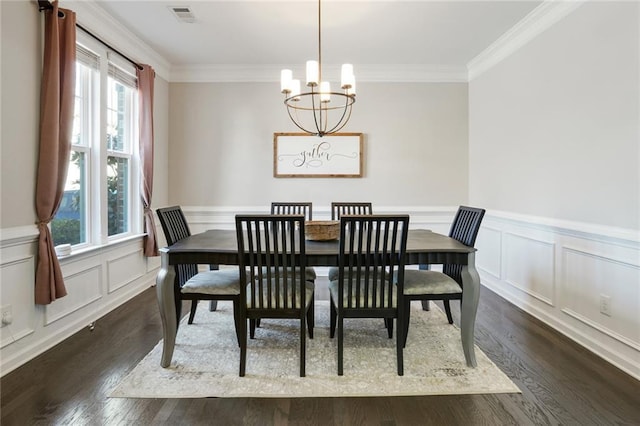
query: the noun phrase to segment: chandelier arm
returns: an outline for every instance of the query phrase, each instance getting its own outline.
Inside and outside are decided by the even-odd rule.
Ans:
[[[326,129],[328,121],[328,112],[326,108],[327,107],[323,107],[323,103],[324,102],[320,101],[319,108],[318,112],[319,112],[320,121],[319,130],[323,135],[326,133]]]
[[[326,132],[330,134],[333,133],[338,132],[346,125],[349,120],[351,115],[352,107],[351,105],[347,105],[343,113],[343,119],[342,119],[328,132]],[[346,115],[346,119],[344,119],[345,114]],[[347,111],[348,109],[348,113],[347,115]]]
[[[287,105],[287,111],[290,118],[293,123],[301,130],[306,133],[313,133],[308,130],[304,128],[299,124],[297,119],[292,116],[291,111],[292,108]],[[296,115],[297,117],[297,110],[294,108],[293,108]]]
[[[349,102],[350,98],[346,96],[345,101],[345,103],[343,107],[342,114],[340,118],[336,123],[334,127],[326,133],[333,133],[341,129],[346,123],[349,119],[351,111],[351,108]],[[344,119],[347,114],[347,108],[349,112],[347,120],[343,122]]]
[[[326,103],[324,109],[321,103],[321,115],[324,111],[324,123],[323,125],[321,121],[323,135],[324,134],[328,133],[327,132],[326,130],[328,125],[329,119],[329,111]]]
[[[315,134],[322,136],[323,132],[321,131],[322,121],[322,114],[321,109],[319,115],[317,111],[315,103],[316,95],[314,91],[314,87],[312,85],[311,87],[311,98],[313,114],[314,121],[317,133]],[[317,123],[319,119],[320,123]],[[320,108],[321,108],[321,104],[320,103]]]

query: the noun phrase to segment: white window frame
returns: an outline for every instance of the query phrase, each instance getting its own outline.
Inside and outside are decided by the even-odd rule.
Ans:
[[[108,66],[109,62],[122,69],[135,75],[135,69],[133,65],[107,49],[104,45],[83,32],[78,31],[76,43],[97,55],[99,59],[96,77],[89,87],[84,88],[89,94],[90,102],[82,113],[94,116],[82,131],[87,133],[87,145],[72,145],[72,150],[85,152],[86,170],[86,194],[88,215],[87,219],[86,242],[74,245],[73,253],[82,252],[120,241],[129,239],[143,234],[142,204],[140,190],[140,172],[139,145],[137,93],[133,93],[128,102],[132,103],[128,140],[124,152],[107,150],[106,142],[107,130],[107,112]],[[108,237],[107,156],[127,158],[129,163],[128,212],[128,231]]]
[[[140,233],[142,228],[142,208],[140,192],[139,159],[139,136],[137,115],[139,111],[137,103],[137,89],[133,88],[134,92],[126,100],[127,104],[126,109],[131,113],[128,118],[129,122],[127,126],[128,133],[126,138],[127,142],[124,146],[123,151],[108,150],[106,146],[107,126],[107,95],[109,72],[109,64],[121,69],[126,70],[135,76],[135,70],[133,65],[111,52],[107,52],[105,61],[102,61],[107,69],[104,75],[105,100],[101,105],[104,109],[104,122],[101,146],[104,151],[104,175],[101,181],[104,185],[104,219],[103,236],[109,242],[116,241]],[[106,184],[107,177],[106,170],[106,162],[108,157],[115,157],[127,159],[129,164],[129,187],[127,204],[128,208],[127,215],[129,222],[128,231],[108,237],[108,215],[106,214],[108,202]],[[122,84],[131,88],[129,84],[124,84],[120,79],[116,78]]]
[[[75,245],[74,248],[80,249],[91,246],[92,237],[93,221],[91,205],[92,195],[93,194],[91,182],[92,168],[92,157],[91,148],[94,128],[93,121],[89,120],[87,121],[83,120],[83,125],[81,129],[81,140],[87,144],[78,144],[72,143],[71,150],[83,153],[85,162],[84,167],[84,177],[86,181],[81,187],[86,204],[86,217],[84,218],[86,222],[84,231],[85,235],[85,241]],[[94,111],[96,103],[95,97],[96,97],[95,89],[97,82],[97,75],[91,71],[87,79],[83,79],[80,89],[84,100],[81,115],[83,117],[90,117],[95,114]],[[91,68],[85,65],[89,70]],[[76,74],[76,78],[80,77]],[[93,81],[90,80],[93,76]]]

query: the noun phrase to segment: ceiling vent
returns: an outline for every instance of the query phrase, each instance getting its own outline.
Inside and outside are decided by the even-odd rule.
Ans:
[[[169,8],[172,12],[178,21],[185,23],[194,23],[196,19],[194,15],[189,6],[169,6]]]

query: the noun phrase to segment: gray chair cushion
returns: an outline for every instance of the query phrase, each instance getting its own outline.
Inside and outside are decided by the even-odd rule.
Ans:
[[[334,281],[338,280],[339,276],[339,268],[337,267],[330,267],[328,273],[328,277],[329,281]],[[363,272],[362,272],[364,275],[364,270],[367,268],[361,268]]]
[[[305,272],[305,280],[314,282],[317,276],[314,268],[312,267],[306,267]],[[265,266],[262,270],[263,274],[266,274],[268,268]],[[272,272],[276,269],[272,267]]]
[[[329,289],[332,299],[337,305],[338,301],[339,291],[339,281],[335,280],[330,282]],[[385,307],[388,300],[388,285],[393,285],[392,298],[392,307],[396,307],[397,299],[397,293],[395,290],[395,285],[385,282],[384,295]],[[344,296],[343,302],[345,307],[348,306],[348,290],[346,286],[343,290]],[[363,306],[365,301],[364,292],[361,292],[360,297],[360,306]],[[352,306],[357,306],[357,300],[355,294],[352,297]],[[368,305],[370,306],[372,301],[371,296],[373,295],[369,291],[369,301]],[[378,301],[380,296],[378,293]],[[362,287],[364,290],[364,285]]]
[[[424,270],[412,270],[406,269],[404,277],[404,294],[409,295],[434,294],[447,294],[462,293],[462,288],[456,281],[447,275],[438,271]]]
[[[305,296],[306,308],[312,303],[315,287],[314,283],[310,281],[305,281]],[[247,307],[251,309],[251,293],[251,286],[249,283],[247,286]],[[300,308],[300,295],[298,291],[296,294],[296,306],[293,308]],[[263,294],[265,297],[265,302],[269,294],[267,290],[267,284],[265,281],[264,286]],[[290,290],[294,284],[291,280],[287,280],[286,284]],[[279,297],[281,306],[284,305],[284,301],[283,294],[280,294]],[[276,305],[275,304],[275,294],[272,295],[272,306]],[[266,302],[264,306],[258,306],[256,303],[256,308],[267,307]],[[295,285],[299,285],[297,282]]]
[[[240,290],[239,269],[227,270],[214,270],[198,273],[188,280],[183,286],[181,290],[182,293],[194,293],[218,295],[236,295],[240,294]]]

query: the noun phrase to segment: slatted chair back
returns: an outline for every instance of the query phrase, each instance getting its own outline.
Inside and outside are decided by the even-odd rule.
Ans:
[[[168,247],[172,245],[178,241],[191,235],[189,227],[184,214],[180,206],[171,206],[173,207],[160,208],[156,210],[159,219],[165,236]],[[180,264],[177,268],[177,278],[181,288],[186,281],[198,273],[198,266],[195,264]]]
[[[372,204],[369,202],[331,202],[331,219],[337,221],[344,215],[372,215]],[[328,269],[328,275],[329,281],[335,281],[338,276],[338,268],[333,266]]]
[[[475,208],[466,206],[460,206],[456,214],[449,232],[449,236],[459,241],[468,246],[474,246],[486,209]],[[455,280],[462,286],[462,279],[461,277],[462,265],[443,264],[443,272]]]
[[[368,202],[331,202],[331,220],[339,220],[342,215],[372,215],[372,203]]]
[[[349,216],[345,215],[340,218],[339,271],[338,280],[339,286],[337,308],[345,311],[364,310],[363,314],[383,317],[396,317],[396,287],[388,280],[388,276],[398,276],[397,292],[402,295],[403,287],[404,265],[409,219],[408,215],[393,216],[385,215],[367,215]],[[374,311],[380,311],[377,315]]]
[[[271,202],[271,215],[303,215],[307,221],[312,220],[312,202]]]
[[[312,309],[311,318],[307,318],[309,308],[313,302],[314,283],[306,280],[305,271],[306,267],[305,244],[305,217],[301,215],[237,215],[236,220],[236,228],[241,282],[247,282],[247,286],[242,286],[240,298],[243,305],[244,327],[247,319],[254,321],[264,318],[291,318],[300,320],[300,377],[305,375],[306,334],[305,329],[308,319],[310,337],[312,337]],[[240,375],[244,376],[244,366],[246,362],[246,329],[241,344],[241,362]],[[254,332],[254,322],[251,326]]]

